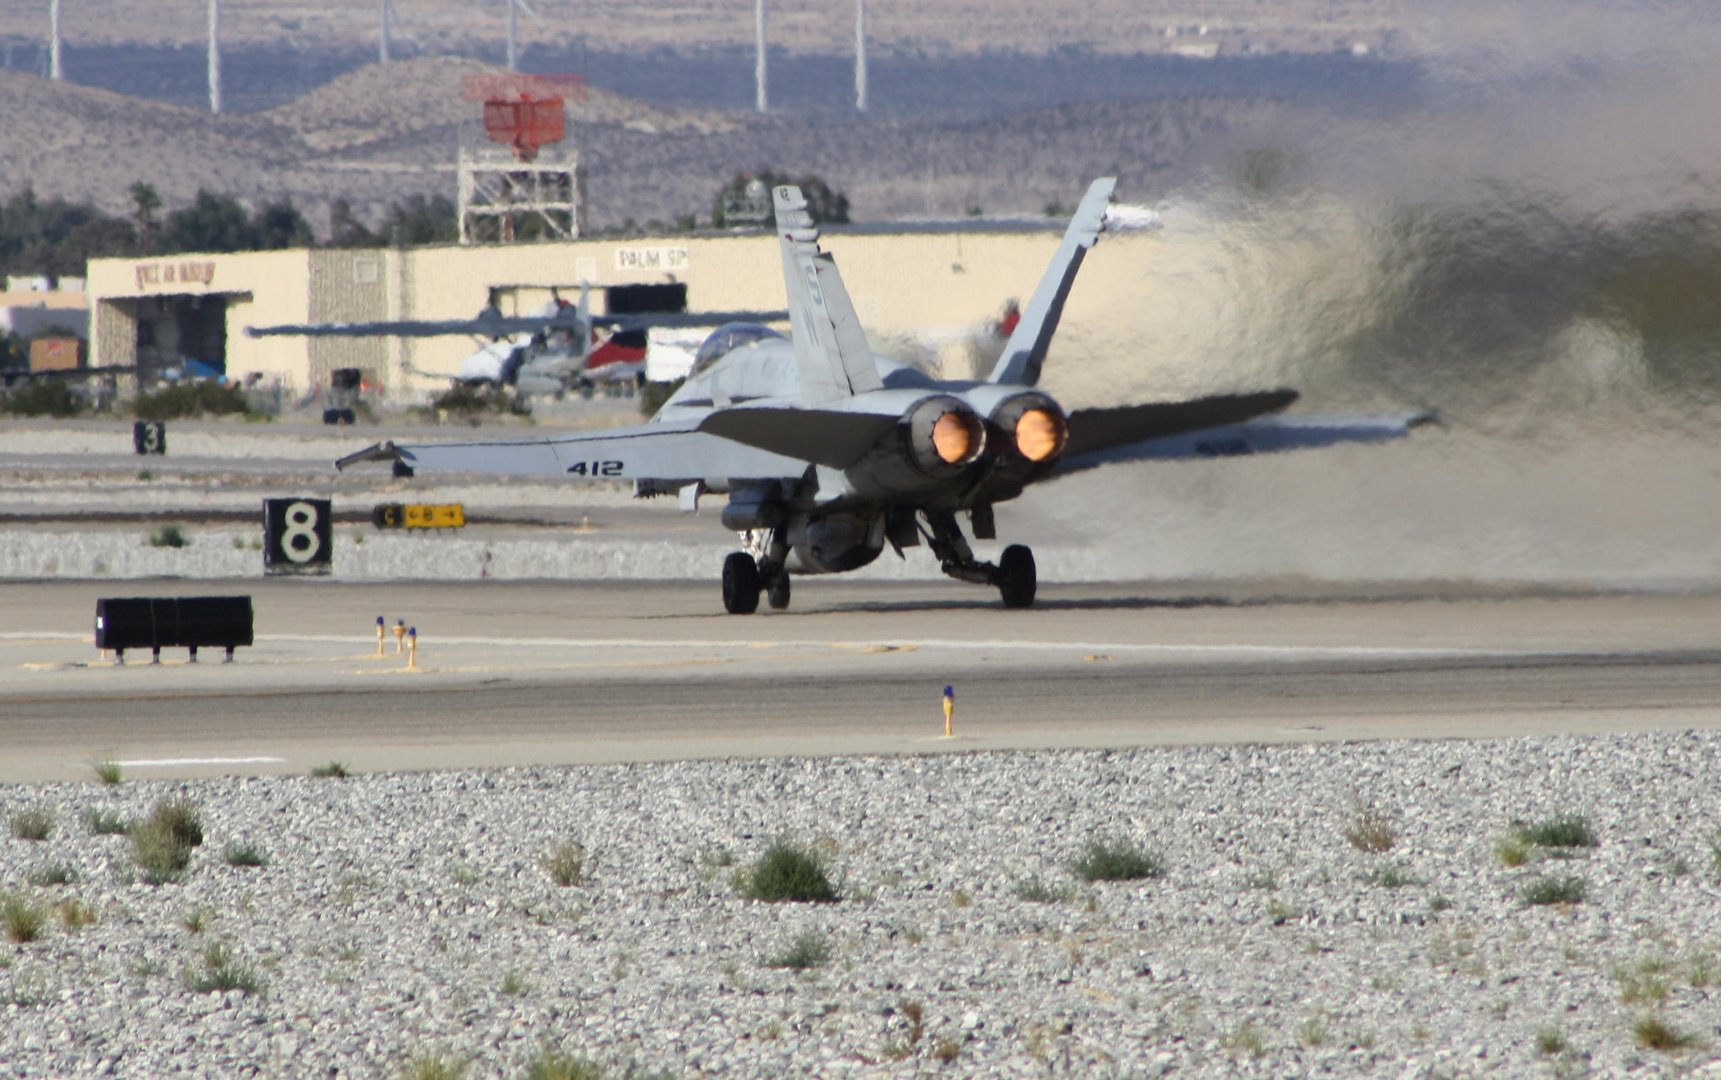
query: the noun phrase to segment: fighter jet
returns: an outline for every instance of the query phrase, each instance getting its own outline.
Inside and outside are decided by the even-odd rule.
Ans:
[[[344,323],[288,324],[245,328],[247,336],[375,336],[420,337],[468,335],[482,342],[478,351],[463,360],[451,382],[500,389],[506,386],[523,395],[548,394],[559,397],[570,390],[589,394],[596,385],[637,384],[636,376],[643,370],[644,332],[651,327],[679,328],[720,326],[737,320],[769,321],[786,316],[786,312],[647,312],[611,315],[592,315],[584,289],[577,305],[562,299],[557,289],[543,307],[527,315],[503,316],[497,304],[498,288],[492,288],[489,302],[473,319],[372,321]]]
[[[1109,463],[1251,454],[1350,442],[1376,442],[1404,437],[1425,415],[1306,417],[1279,416],[1299,395],[1284,389],[1068,412],[1036,384],[1082,259],[1104,230],[1115,180],[1103,177],[1090,185],[1057,251],[985,381],[944,381],[871,351],[833,257],[824,252],[800,189],[775,187],[773,201],[792,332],[788,337],[755,322],[720,327],[702,345],[690,375],[647,424],[596,433],[448,444],[378,444],[337,461],[337,469],[368,461],[393,461],[401,474],[424,468],[589,480],[632,479],[637,496],[676,494],[683,509],[695,509],[701,494],[727,494],[720,521],[743,536],[748,549],[730,553],[722,565],[722,599],[730,614],[753,614],[763,596],[774,610],[789,606],[791,575],[849,572],[871,564],[888,544],[897,554],[924,542],[952,578],[997,588],[1006,608],[1029,608],[1038,592],[1036,562],[1028,546],[1009,544],[995,564],[975,557],[959,517],[978,539],[996,539],[994,508],[1036,484]]]

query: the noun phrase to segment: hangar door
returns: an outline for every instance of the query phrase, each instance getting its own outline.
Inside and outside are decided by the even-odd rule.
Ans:
[[[167,369],[181,367],[188,360],[195,360],[225,375],[227,358],[226,319],[229,296],[224,294],[185,294],[147,297],[136,300],[136,361],[144,378],[158,376]]]
[[[605,289],[605,306],[607,314],[618,315],[646,313],[684,313],[687,308],[687,285],[683,283],[664,284],[612,285]],[[647,347],[646,330],[619,332],[610,339],[622,347],[642,349]]]

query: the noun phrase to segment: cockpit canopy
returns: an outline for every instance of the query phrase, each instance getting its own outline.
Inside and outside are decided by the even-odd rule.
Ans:
[[[718,360],[738,348],[749,346],[766,339],[786,340],[784,335],[764,325],[756,323],[728,323],[717,328],[704,340],[697,352],[690,375],[697,375],[707,369]]]

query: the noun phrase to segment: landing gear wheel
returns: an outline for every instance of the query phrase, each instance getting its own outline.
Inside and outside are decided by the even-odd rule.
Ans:
[[[791,587],[789,574],[784,570],[779,570],[776,576],[766,588],[766,594],[769,607],[773,610],[784,610],[789,607],[791,595]]]
[[[761,586],[756,562],[752,556],[744,552],[735,552],[727,556],[723,566],[722,583],[723,603],[728,614],[752,614],[757,610]]]
[[[1033,605],[1037,588],[1037,572],[1034,558],[1030,549],[1023,545],[1010,545],[1004,549],[1000,558],[997,582],[1005,608],[1026,609]]]

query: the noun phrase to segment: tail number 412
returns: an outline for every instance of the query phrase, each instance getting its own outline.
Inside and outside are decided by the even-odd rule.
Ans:
[[[597,460],[589,462],[577,462],[570,466],[567,471],[570,475],[592,477],[614,477],[622,475],[623,469],[623,462],[616,460]]]

